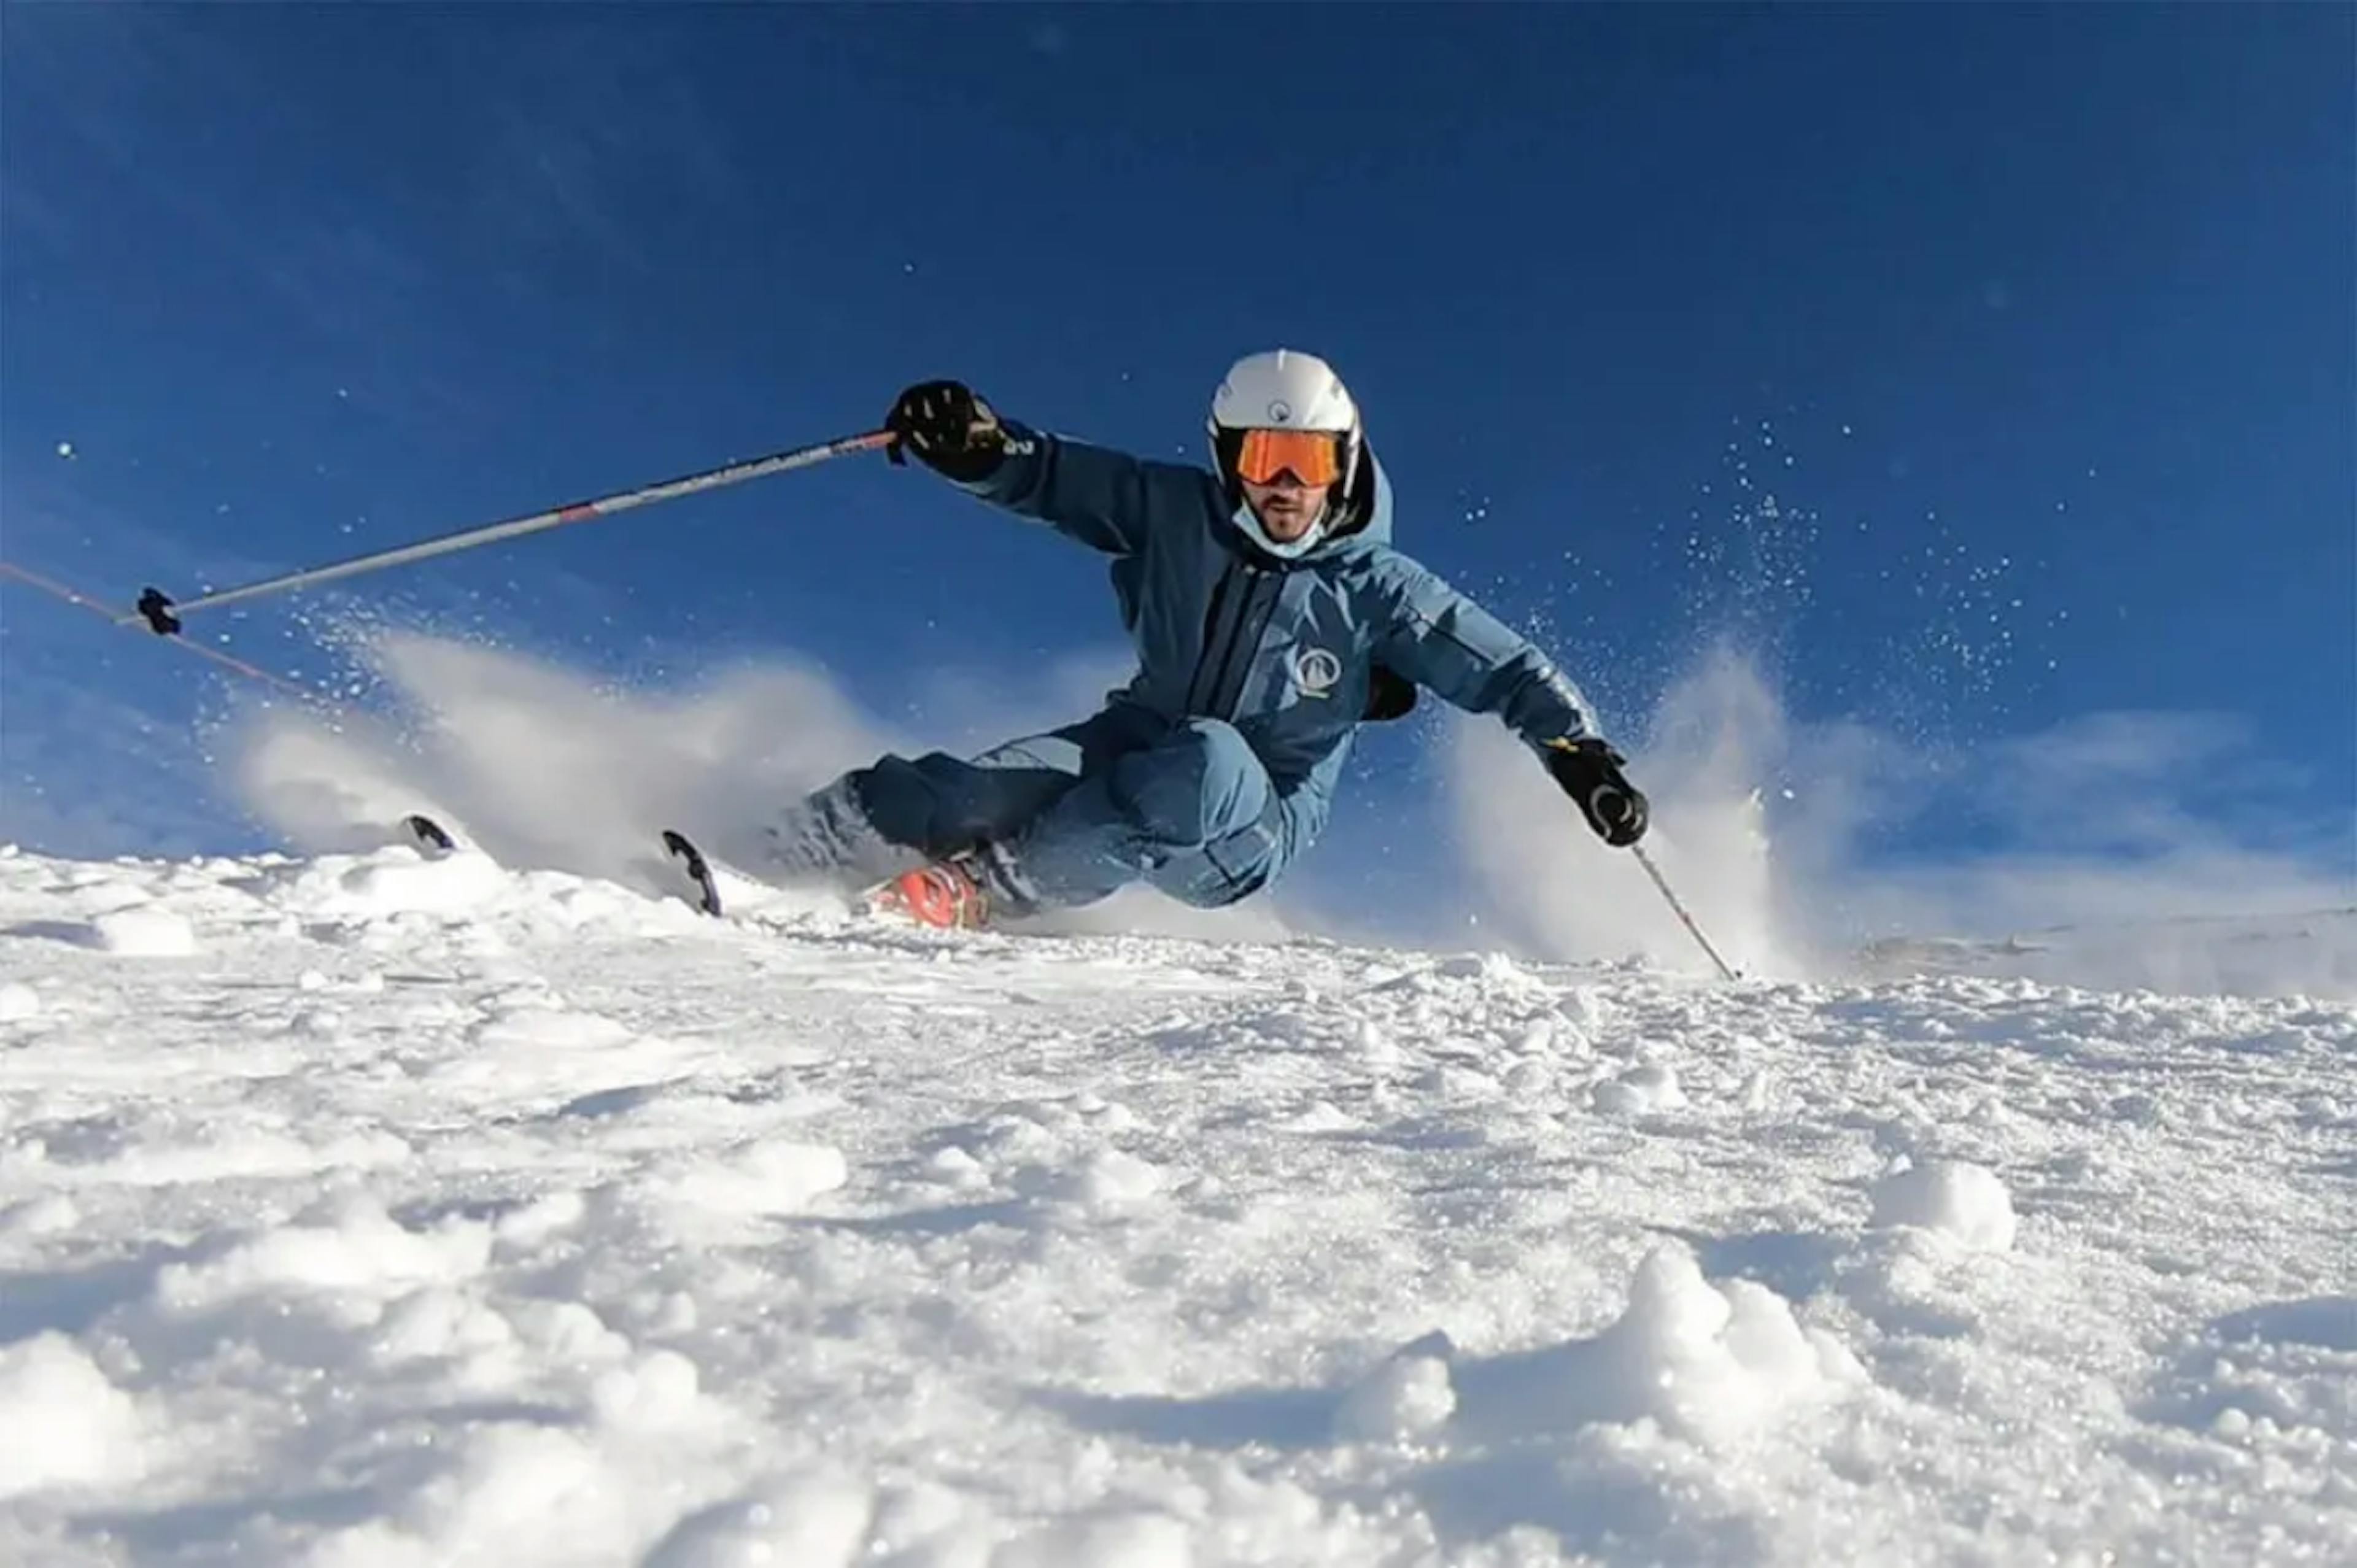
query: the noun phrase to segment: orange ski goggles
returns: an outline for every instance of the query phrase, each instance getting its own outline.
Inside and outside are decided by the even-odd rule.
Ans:
[[[1288,469],[1302,483],[1312,488],[1332,484],[1340,478],[1340,441],[1334,433],[1305,430],[1257,428],[1244,431],[1234,463],[1237,476],[1253,484],[1270,484]]]

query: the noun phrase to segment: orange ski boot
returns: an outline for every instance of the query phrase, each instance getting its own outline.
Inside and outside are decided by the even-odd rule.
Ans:
[[[900,915],[920,925],[940,929],[978,929],[987,921],[988,901],[985,892],[966,868],[952,860],[914,869],[878,886],[868,894],[866,902],[871,911]]]

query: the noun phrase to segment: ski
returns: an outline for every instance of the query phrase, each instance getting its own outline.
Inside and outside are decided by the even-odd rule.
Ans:
[[[684,875],[689,886],[679,889],[682,896],[703,914],[717,918],[723,914],[723,904],[715,870],[692,840],[674,830],[664,830],[661,835],[668,865]],[[399,825],[420,853],[433,860],[459,852],[460,843],[438,820],[421,811],[402,816]]]
[[[694,884],[697,893],[694,905],[702,912],[716,918],[723,915],[723,905],[711,866],[700,850],[685,836],[674,830],[665,829],[661,835],[666,853]]]
[[[433,856],[454,853],[457,846],[453,837],[436,819],[422,813],[412,813],[403,818],[403,824],[421,850]]]

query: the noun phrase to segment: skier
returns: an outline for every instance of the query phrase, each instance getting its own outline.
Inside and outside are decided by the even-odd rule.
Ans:
[[[1495,714],[1526,740],[1598,836],[1616,846],[1636,843],[1648,826],[1648,802],[1622,774],[1623,757],[1595,734],[1579,694],[1536,648],[1391,545],[1391,490],[1350,392],[1324,361],[1303,352],[1276,349],[1239,360],[1216,391],[1208,426],[1215,471],[1130,456],[1004,420],[963,384],[940,380],[909,387],[888,417],[895,462],[907,451],[976,498],[1046,524],[1110,556],[1113,586],[1140,661],[1137,675],[1092,718],[972,757],[888,756],[808,796],[765,830],[764,855],[778,876],[871,889],[871,904],[949,928],[1092,902],[1137,880],[1200,908],[1229,905],[1266,886],[1318,836],[1358,724],[1404,716],[1422,685],[1470,711]]]

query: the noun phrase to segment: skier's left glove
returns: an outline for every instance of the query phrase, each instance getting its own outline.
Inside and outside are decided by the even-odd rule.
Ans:
[[[963,384],[947,380],[914,384],[900,394],[886,421],[886,427],[896,438],[888,453],[897,463],[905,448],[946,478],[964,484],[986,478],[1005,461],[1006,433],[992,408]]]
[[[1638,843],[1648,830],[1650,811],[1648,799],[1630,782],[1621,769],[1627,759],[1601,738],[1590,736],[1575,739],[1556,739],[1546,743],[1542,757],[1555,782],[1581,811],[1591,829],[1611,847],[1625,847]]]

